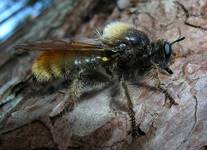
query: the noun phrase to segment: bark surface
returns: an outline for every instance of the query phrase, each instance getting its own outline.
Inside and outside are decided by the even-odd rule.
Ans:
[[[0,149],[93,149],[141,149],[178,150],[189,149],[193,150],[206,149],[207,145],[207,46],[207,0],[183,0],[177,1],[173,0],[131,1],[122,5],[109,0],[101,1],[92,0],[82,1],[72,1],[64,0],[58,2],[34,21],[26,25],[9,39],[1,45],[0,64]],[[109,92],[110,88],[107,88],[91,97],[83,98],[75,107],[71,112],[51,123],[48,115],[51,111],[64,97],[67,90],[61,83],[57,82],[44,85],[35,85],[29,80],[32,61],[36,53],[15,52],[12,47],[17,43],[28,41],[67,37],[74,35],[94,36],[95,27],[102,29],[104,25],[115,20],[124,21],[135,25],[148,34],[150,38],[155,40],[161,38],[172,41],[181,36],[186,36],[185,40],[173,46],[174,51],[182,53],[186,57],[179,57],[175,59],[170,68],[175,72],[172,76],[161,75],[162,81],[178,104],[168,108],[164,94],[150,89],[145,86],[138,86],[129,85],[130,95],[133,101],[137,124],[140,124],[140,129],[146,134],[133,139],[128,134],[130,128],[130,120],[127,112],[119,110],[113,110],[110,106],[112,102]],[[145,83],[151,85],[152,81],[147,81]],[[118,10],[118,6],[122,8]],[[123,97],[123,101],[127,100]]]

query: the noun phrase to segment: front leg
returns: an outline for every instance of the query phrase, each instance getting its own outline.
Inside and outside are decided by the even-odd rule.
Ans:
[[[158,90],[163,93],[165,94],[166,99],[169,99],[170,101],[170,107],[173,105],[178,105],[178,104],[173,98],[166,88],[163,86],[161,85],[165,85],[161,82],[160,78],[160,74],[158,65],[154,65],[153,72],[153,78],[155,82],[155,86],[157,89]]]

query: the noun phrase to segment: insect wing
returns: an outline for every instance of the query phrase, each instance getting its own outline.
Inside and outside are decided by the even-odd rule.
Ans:
[[[30,43],[23,44],[17,45],[14,48],[17,50],[34,51],[54,51],[59,50],[74,51],[92,52],[99,51],[104,51],[103,45],[95,39],[84,39],[79,40],[63,39],[61,40],[52,40],[42,41]]]

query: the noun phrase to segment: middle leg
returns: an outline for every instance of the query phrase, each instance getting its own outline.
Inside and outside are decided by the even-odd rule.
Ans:
[[[130,119],[131,124],[131,128],[132,128],[130,133],[131,133],[133,138],[134,138],[139,135],[145,135],[145,133],[141,130],[139,126],[141,125],[137,125],[136,122],[135,113],[133,109],[134,108],[133,105],[132,101],[130,97],[129,91],[127,85],[127,84],[123,79],[121,82],[121,85],[124,90],[124,92],[126,96],[127,100],[128,112]]]

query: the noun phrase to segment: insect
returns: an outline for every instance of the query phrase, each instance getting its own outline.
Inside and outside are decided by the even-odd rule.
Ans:
[[[145,33],[136,29],[133,25],[121,22],[113,22],[105,26],[102,33],[98,32],[98,39],[85,39],[79,40],[75,39],[52,41],[45,41],[18,45],[14,48],[29,51],[43,51],[35,60],[32,67],[32,72],[35,79],[40,82],[44,82],[59,78],[63,78],[70,80],[69,89],[69,96],[54,108],[50,115],[52,117],[61,114],[74,105],[74,104],[86,90],[92,91],[98,87],[102,87],[105,85],[115,85],[119,92],[122,88],[127,99],[128,113],[131,120],[132,136],[136,136],[138,134],[135,118],[135,113],[133,109],[133,104],[130,97],[127,84],[137,79],[137,77],[144,76],[154,69],[160,72],[160,70],[167,72],[168,74],[172,74],[174,72],[168,67],[172,52],[172,45],[180,41],[184,40],[184,37],[178,39],[170,43],[162,39],[155,41],[151,41]],[[160,87],[160,80],[158,74],[154,75],[158,82],[158,87]],[[163,92],[169,95],[164,88]]]

